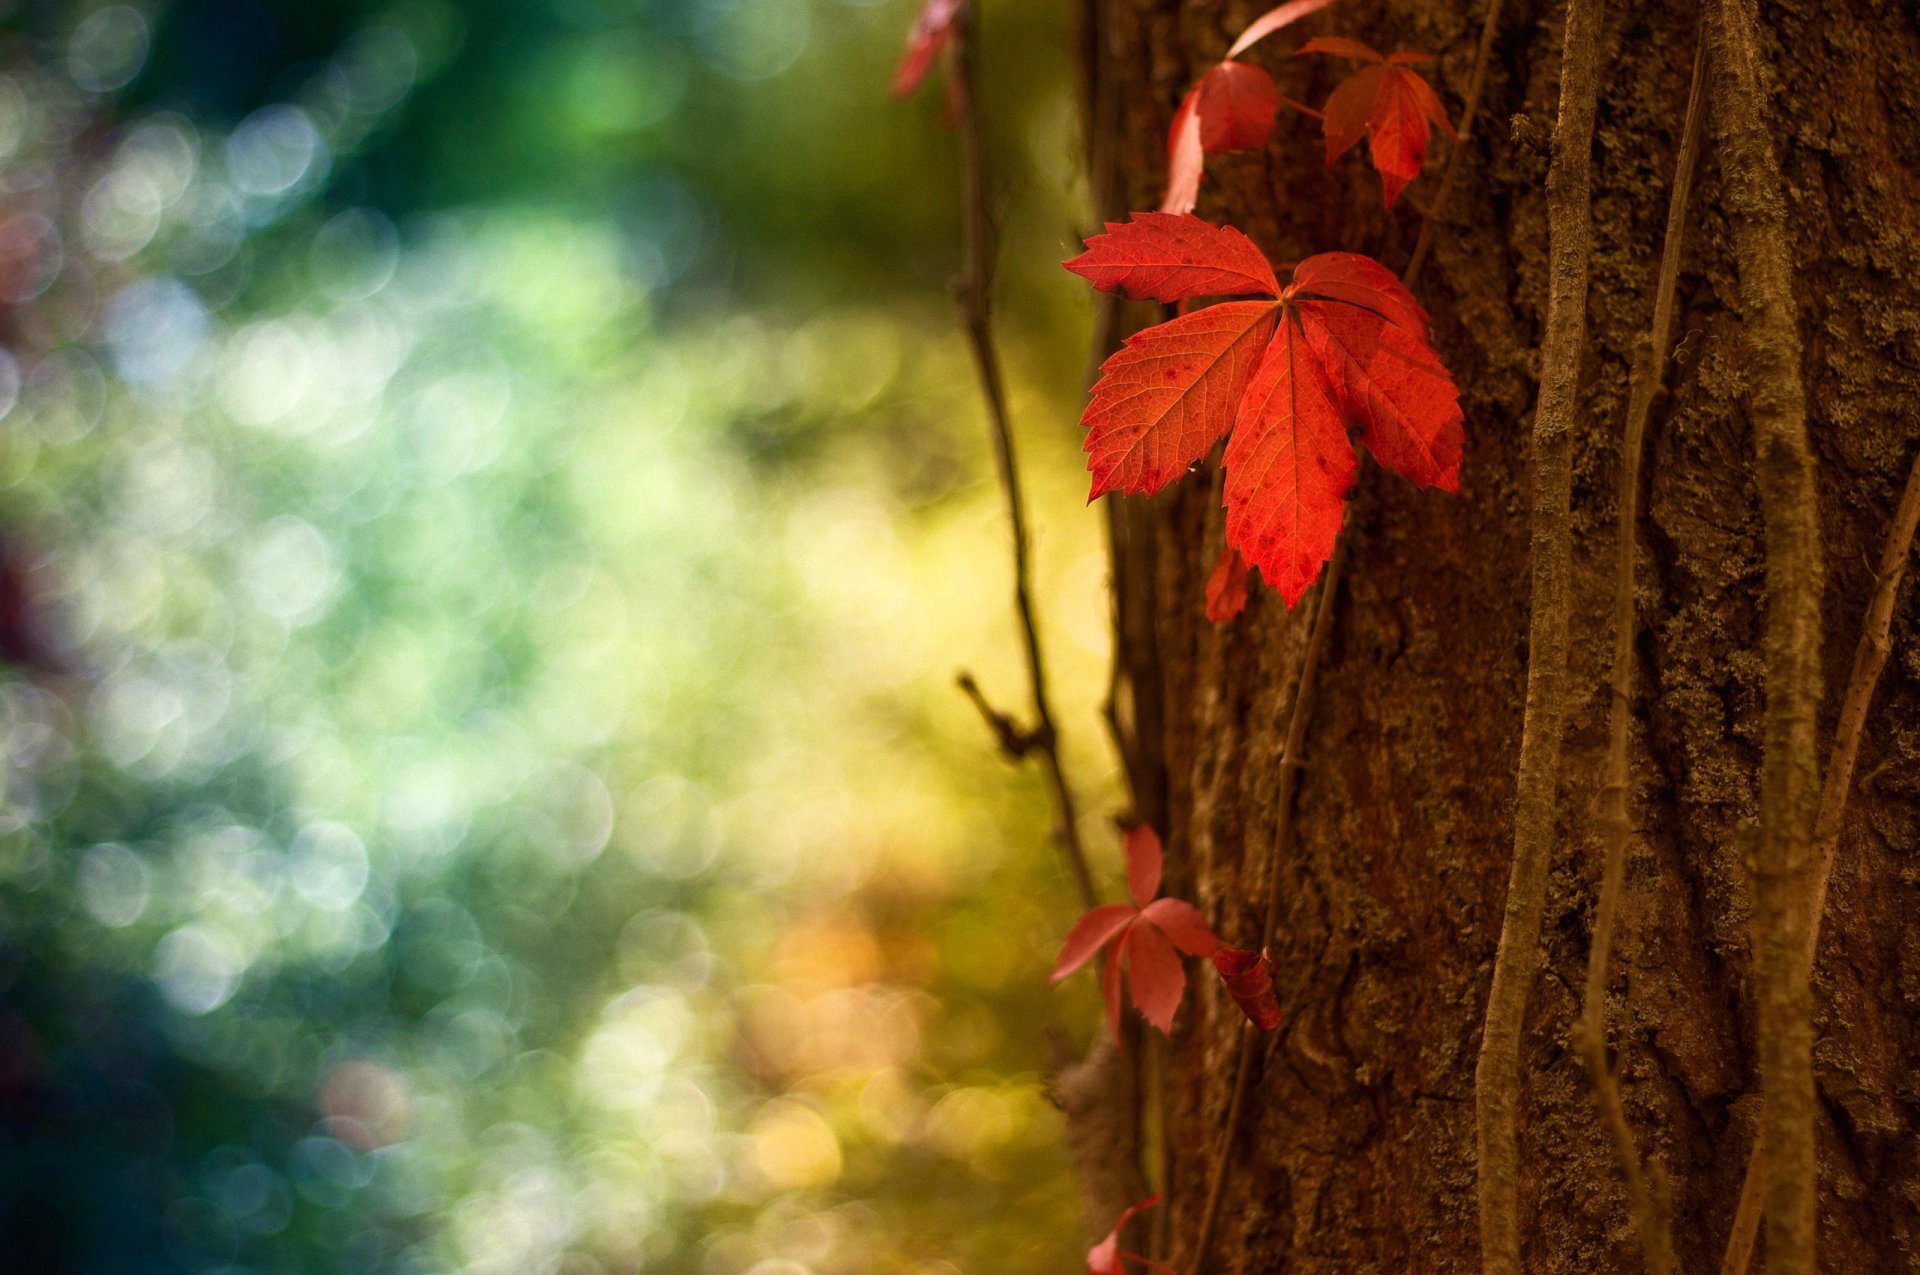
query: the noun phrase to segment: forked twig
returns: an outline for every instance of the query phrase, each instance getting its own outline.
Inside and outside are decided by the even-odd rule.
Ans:
[[[1540,392],[1533,427],[1530,610],[1526,693],[1516,786],[1513,857],[1475,1076],[1476,1149],[1482,1270],[1490,1275],[1520,1275],[1518,1152],[1521,1041],[1527,1003],[1539,964],[1548,868],[1556,833],[1559,765],[1567,700],[1571,557],[1570,509],[1573,438],[1581,360],[1585,344],[1591,225],[1591,146],[1598,90],[1598,34],[1601,0],[1568,0],[1559,104],[1547,189],[1549,232],[1549,303],[1541,348]]]
[[[1608,759],[1599,822],[1603,851],[1603,869],[1577,1036],[1598,1107],[1626,1182],[1630,1211],[1650,1275],[1672,1275],[1674,1259],[1666,1176],[1657,1160],[1644,1167],[1635,1137],[1626,1119],[1618,1082],[1608,1063],[1605,1018],[1605,988],[1631,830],[1629,806],[1629,730],[1632,700],[1636,537],[1645,435],[1653,399],[1663,383],[1671,344],[1677,277],[1683,250],[1686,215],[1704,123],[1704,38],[1697,40],[1684,126],[1670,199],[1648,345],[1634,362],[1625,427],[1618,507]]]
[[[1893,609],[1920,522],[1920,452],[1916,454],[1878,566],[1875,589],[1865,615],[1826,768],[1814,830],[1813,877],[1810,886],[1812,917],[1800,955],[1802,980],[1811,976],[1824,907],[1838,849],[1842,819],[1852,786],[1865,720],[1889,651]],[[1747,1275],[1757,1239],[1769,1166],[1768,1148],[1763,1130],[1751,1152],[1733,1225],[1720,1269],[1722,1275]]]
[[[955,20],[949,64],[956,127],[959,135],[963,169],[962,268],[955,289],[993,430],[998,473],[1007,504],[1012,540],[1015,604],[1022,629],[1035,726],[1023,735],[1000,734],[1003,747],[1009,738],[1025,738],[1028,748],[1039,753],[1056,805],[1060,846],[1084,907],[1092,907],[1099,901],[1079,832],[1075,801],[1061,762],[1057,727],[1052,713],[1045,662],[1032,601],[1028,535],[1024,501],[1004,383],[991,324],[992,251],[984,148],[977,104],[974,46],[976,26],[973,4],[962,4]],[[990,722],[997,716],[978,699]]]

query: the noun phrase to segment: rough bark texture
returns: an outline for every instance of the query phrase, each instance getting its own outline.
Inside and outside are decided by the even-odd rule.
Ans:
[[[1436,343],[1461,385],[1470,433],[1460,497],[1420,491],[1376,473],[1366,484],[1305,756],[1275,952],[1287,1018],[1264,1054],[1219,1231],[1205,1272],[1476,1270],[1472,1076],[1507,878],[1526,662],[1528,437],[1547,287],[1545,172],[1557,91],[1562,5],[1509,0],[1494,47],[1483,114],[1417,292],[1436,316]],[[1760,775],[1765,554],[1723,171],[1711,152],[1699,172],[1668,395],[1655,404],[1642,525],[1632,804],[1638,819],[1611,988],[1632,993],[1609,1010],[1628,1119],[1670,1168],[1681,1267],[1711,1270],[1726,1238],[1758,1112],[1747,867]],[[1637,1269],[1623,1194],[1571,1040],[1599,870],[1591,815],[1606,751],[1609,561],[1629,364],[1646,323],[1695,38],[1689,7],[1630,0],[1607,5],[1593,177],[1593,282],[1574,456],[1572,676],[1559,841],[1549,878],[1542,970],[1529,1004],[1522,1056],[1520,1186],[1524,1269],[1551,1272]],[[1920,33],[1911,5],[1762,3],[1761,56],[1781,163],[1824,539],[1823,664],[1845,667],[1920,425]],[[1920,678],[1920,604],[1910,581],[1896,603],[1891,657],[1868,724],[1813,980],[1822,1269],[1920,1270]],[[1308,623],[1265,591],[1232,627],[1209,626],[1201,600],[1221,517],[1204,473],[1116,514],[1118,627],[1130,774],[1170,830],[1169,868],[1233,944],[1257,939],[1284,727]],[[1381,213],[1378,181],[1356,154],[1327,171],[1314,123],[1284,116],[1267,151],[1211,158],[1198,212],[1242,227],[1278,260],[1343,247],[1403,265],[1444,157],[1444,143],[1392,214]],[[1109,151],[1123,208],[1156,206],[1171,112],[1193,79],[1265,5],[1261,0],[1104,0],[1094,46],[1119,105]],[[1300,28],[1440,54],[1433,79],[1454,111],[1471,72],[1483,0],[1346,0]],[[1185,1149],[1210,1146],[1228,1101],[1239,1011],[1209,982],[1178,1020],[1172,1063],[1172,1137]],[[1284,94],[1318,104],[1341,72],[1329,59],[1283,57],[1303,37],[1288,31],[1248,55],[1276,71]],[[1179,1268],[1204,1199],[1204,1155],[1184,1154],[1170,1185],[1171,1262]],[[1831,686],[1818,723],[1824,753],[1840,690]]]

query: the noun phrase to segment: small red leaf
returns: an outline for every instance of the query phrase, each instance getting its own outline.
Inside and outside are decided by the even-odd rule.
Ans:
[[[1150,494],[1186,472],[1232,425],[1235,412],[1275,326],[1278,304],[1263,302],[1230,302],[1212,306],[1134,334],[1107,362],[1081,423],[1089,430],[1084,446],[1093,480],[1090,500],[1112,490]]]
[[[1277,1028],[1282,1018],[1274,985],[1275,967],[1269,955],[1242,949],[1222,948],[1213,954],[1213,961],[1228,992],[1254,1025],[1263,1031],[1271,1031]]]
[[[906,49],[896,71],[891,90],[896,99],[912,95],[924,80],[935,61],[951,40],[956,19],[964,0],[926,0],[909,35]]]
[[[1370,135],[1370,155],[1382,178],[1386,207],[1390,207],[1406,184],[1416,177],[1425,161],[1430,124],[1439,127],[1451,137],[1456,136],[1443,107],[1428,82],[1406,66],[1425,55],[1399,53],[1384,61],[1377,52],[1355,41],[1323,37],[1309,42],[1301,50],[1359,59],[1369,63],[1336,88],[1324,107],[1324,132],[1328,166],[1364,135]]]
[[[1139,212],[1126,223],[1108,223],[1105,232],[1088,238],[1085,252],[1065,263],[1065,268],[1084,277],[1097,288],[1134,299],[1173,302],[1201,296],[1223,296],[1256,293],[1278,294],[1281,288],[1265,255],[1242,233],[1231,227],[1213,225],[1189,214]]]
[[[1321,36],[1309,40],[1296,51],[1301,54],[1319,53],[1376,63],[1383,63],[1388,61],[1373,48],[1359,41],[1344,37],[1332,36]]]
[[[1156,928],[1183,952],[1198,957],[1210,957],[1220,945],[1218,940],[1197,908],[1178,898],[1160,898],[1142,908],[1141,921]]]
[[[1291,0],[1268,11],[1248,26],[1230,48],[1228,58],[1234,58],[1266,36],[1330,5],[1334,0]]]
[[[1186,980],[1180,957],[1165,935],[1154,926],[1135,926],[1127,935],[1128,964],[1127,973],[1133,1002],[1148,1022],[1164,1033],[1170,1033],[1174,1015],[1184,994]]]
[[[1138,914],[1136,909],[1125,904],[1107,904],[1090,909],[1077,920],[1066,937],[1051,980],[1058,981],[1068,977],[1086,963],[1100,948],[1118,935],[1130,925]]]
[[[1137,909],[1145,909],[1159,891],[1163,868],[1163,847],[1157,832],[1148,824],[1139,824],[1127,830],[1124,843],[1130,894]]]
[[[1197,202],[1197,195],[1204,168],[1204,151],[1198,107],[1199,90],[1197,85],[1183,99],[1173,118],[1168,138],[1169,168],[1168,186],[1159,211],[1171,214],[1191,213]]]
[[[1270,131],[1279,105],[1277,90],[1267,71],[1250,64],[1229,60],[1216,64],[1198,83],[1198,109],[1203,149],[1208,155],[1263,146]]]
[[[1119,1248],[1120,1236],[1134,1217],[1158,1204],[1161,1198],[1158,1193],[1125,1209],[1108,1235],[1090,1249],[1087,1256],[1088,1275],[1124,1275],[1123,1259],[1151,1269],[1173,1275],[1171,1269],[1163,1264]]]
[[[1248,601],[1250,585],[1250,569],[1239,550],[1230,546],[1223,550],[1206,586],[1206,615],[1210,622],[1217,624],[1229,623],[1239,615]]]
[[[1316,361],[1296,320],[1283,321],[1246,393],[1226,453],[1227,538],[1283,597],[1290,608],[1298,603],[1330,555],[1341,522],[1345,496],[1358,466],[1327,377]]]

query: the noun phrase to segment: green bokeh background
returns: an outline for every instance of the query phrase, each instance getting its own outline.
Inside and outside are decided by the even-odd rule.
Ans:
[[[947,286],[957,260],[956,155],[937,91],[897,104],[884,91],[912,11],[898,0],[485,0],[368,4],[201,0],[138,7],[51,0],[6,11],[0,53],[0,697],[7,774],[0,828],[0,1247],[33,1272],[682,1272],[718,1275],[1071,1271],[1084,1262],[1073,1191],[1041,1075],[1048,1022],[1092,1030],[1090,988],[1047,989],[1048,960],[1073,913],[1036,777],[1003,764],[951,680],[964,667],[1009,706],[1023,702],[1003,511]],[[989,0],[983,18],[1006,351],[1037,526],[1037,564],[1071,765],[1103,870],[1115,862],[1116,769],[1096,724],[1106,669],[1105,565],[1075,431],[1086,298],[1058,267],[1081,219],[1076,116],[1063,8]]]

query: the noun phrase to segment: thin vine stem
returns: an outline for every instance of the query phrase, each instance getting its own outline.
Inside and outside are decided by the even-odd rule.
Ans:
[[[1547,184],[1550,247],[1548,308],[1541,350],[1541,386],[1533,427],[1531,543],[1531,593],[1526,696],[1516,784],[1514,851],[1475,1076],[1476,1149],[1482,1270],[1491,1275],[1521,1275],[1517,1138],[1521,1091],[1520,1054],[1526,1007],[1538,967],[1548,868],[1556,835],[1559,767],[1567,702],[1571,556],[1570,506],[1573,438],[1581,360],[1585,344],[1591,225],[1591,147],[1597,97],[1600,0],[1568,0],[1558,114]]]
[[[1502,0],[1488,0],[1473,70],[1470,77],[1459,126],[1447,157],[1436,194],[1429,204],[1402,280],[1410,288],[1431,250],[1435,225],[1443,214],[1456,178],[1461,155],[1469,140],[1477,116],[1502,7]]]
[[[1336,596],[1342,580],[1352,514],[1337,537],[1330,562],[1321,581],[1312,622],[1290,711],[1281,761],[1275,835],[1268,865],[1268,885],[1259,951],[1269,949],[1276,935],[1280,908],[1280,868],[1293,840],[1293,814],[1306,732],[1321,658],[1331,629]],[[1230,1170],[1232,1145],[1236,1141],[1251,1084],[1254,1060],[1263,1034],[1245,1020],[1240,1025],[1232,1091],[1223,1131],[1216,1147],[1202,1219],[1188,1266],[1194,1270],[1204,1270]]]
[[[1742,301],[1744,361],[1765,547],[1764,707],[1758,833],[1753,866],[1752,941],[1761,1096],[1760,1133],[1771,1162],[1766,1195],[1767,1266],[1772,1275],[1814,1275],[1816,1239],[1815,1105],[1809,979],[1803,957],[1811,931],[1813,829],[1819,780],[1815,757],[1815,720],[1820,700],[1819,627],[1822,558],[1782,176],[1768,122],[1755,18],[1747,0],[1721,0],[1709,9],[1710,59],[1718,146]]]
[[[1696,44],[1684,125],[1670,197],[1648,343],[1633,368],[1624,433],[1616,541],[1609,747],[1599,822],[1603,852],[1603,868],[1577,1038],[1599,1111],[1627,1186],[1629,1208],[1647,1270],[1653,1275],[1672,1275],[1675,1261],[1671,1230],[1671,1208],[1664,1168],[1656,1161],[1645,1165],[1625,1113],[1619,1086],[1607,1059],[1605,988],[1632,827],[1629,806],[1629,733],[1633,688],[1634,603],[1639,502],[1645,438],[1652,402],[1664,380],[1671,344],[1678,273],[1683,254],[1686,216],[1704,125],[1705,41]]]
[[[1059,733],[1051,706],[1048,676],[1032,598],[1029,538],[1022,485],[1004,382],[991,319],[992,252],[987,173],[978,103],[974,48],[977,27],[974,4],[962,4],[956,17],[949,64],[956,127],[959,137],[963,171],[962,268],[955,288],[992,428],[998,474],[1007,505],[1012,543],[1015,606],[1023,638],[1034,720],[1029,739],[1040,757],[1057,811],[1059,844],[1084,908],[1099,902],[1079,830],[1075,798],[1061,762]]]
[[[1812,918],[1800,956],[1802,979],[1811,977],[1825,903],[1837,854],[1844,812],[1850,793],[1866,716],[1889,652],[1893,609],[1920,523],[1920,452],[1916,454],[1879,563],[1874,592],[1868,604],[1827,763],[1814,830],[1813,877],[1809,890]],[[1751,1151],[1731,1232],[1720,1268],[1722,1275],[1747,1275],[1758,1236],[1770,1163],[1764,1130]]]

